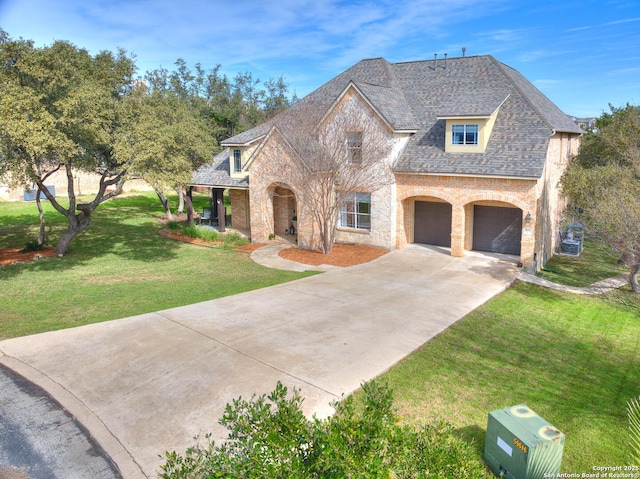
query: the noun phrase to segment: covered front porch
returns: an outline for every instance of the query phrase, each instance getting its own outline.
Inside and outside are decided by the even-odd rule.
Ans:
[[[241,233],[248,238],[251,238],[249,199],[249,181],[247,177],[238,178],[229,176],[229,160],[228,151],[224,150],[214,157],[212,164],[204,165],[194,172],[193,179],[188,191],[190,195],[203,194],[207,197],[207,202],[199,202],[200,206],[196,209],[197,223],[202,226],[214,228],[220,232],[225,232],[229,227]]]

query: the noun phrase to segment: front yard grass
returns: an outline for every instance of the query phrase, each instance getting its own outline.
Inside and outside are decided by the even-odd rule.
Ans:
[[[460,435],[475,442],[479,459],[483,453],[488,411],[525,403],[566,435],[562,473],[593,473],[592,467],[598,465],[623,465],[631,463],[626,408],[628,400],[640,394],[640,298],[628,298],[633,294],[627,291],[613,291],[603,298],[562,293],[517,281],[510,289],[474,311],[391,369],[383,377],[393,389],[400,416],[407,422],[422,423],[441,417],[452,423]]]
[[[72,242],[70,253],[63,258],[56,258],[13,265],[0,269],[0,339],[60,329],[140,314],[216,298],[297,279],[315,273],[298,273],[265,268],[251,261],[248,254],[222,248],[212,248],[182,243],[161,237],[157,232],[162,226],[158,219],[162,214],[159,201],[149,193],[115,198],[100,206],[95,213],[90,227]],[[38,216],[35,203],[12,202],[0,204],[0,247],[23,247],[28,240],[37,238]],[[55,240],[66,227],[65,219],[52,209],[48,202],[44,202],[49,239]],[[207,199],[195,198],[201,202]]]
[[[618,263],[621,255],[602,243],[586,237],[583,250],[578,257],[558,254],[551,258],[542,270],[537,275],[550,281],[571,286],[583,287],[610,277],[629,272],[628,268]]]

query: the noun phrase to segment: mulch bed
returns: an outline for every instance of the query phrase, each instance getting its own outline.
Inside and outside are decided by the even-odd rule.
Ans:
[[[58,256],[53,251],[53,246],[45,246],[41,251],[27,252],[22,252],[22,248],[4,248],[0,249],[0,266],[6,266],[12,264]]]
[[[356,245],[334,244],[330,253],[324,254],[319,250],[314,251],[306,249],[296,248],[290,248],[284,249],[278,254],[285,259],[311,265],[330,265],[344,267],[365,263],[384,255],[389,252],[384,249],[361,245]]]
[[[300,263],[312,265],[330,265],[344,267],[352,266],[370,261],[389,252],[386,250],[369,246],[334,244],[331,253],[323,254],[318,250],[311,250],[292,247],[281,250],[279,254],[283,258]],[[0,249],[0,267],[16,263],[42,259],[57,256],[53,251],[53,246],[46,246],[43,250],[34,252],[24,252],[19,248],[6,248]],[[179,241],[206,246],[217,246],[223,241],[208,242],[198,238],[193,238],[165,228],[158,232],[161,236]],[[235,251],[251,253],[265,244],[248,244],[234,249]]]

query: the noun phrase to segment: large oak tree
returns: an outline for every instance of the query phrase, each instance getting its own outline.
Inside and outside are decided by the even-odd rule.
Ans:
[[[8,176],[12,184],[24,186],[36,185],[58,212],[67,218],[69,226],[54,249],[59,254],[67,254],[72,239],[90,225],[92,213],[101,203],[119,194],[126,177],[127,167],[113,155],[113,137],[119,125],[118,104],[130,89],[135,68],[133,60],[122,50],[115,53],[104,51],[94,55],[65,41],[56,41],[51,45],[36,49],[32,41],[11,39],[6,32],[0,30],[0,168],[0,175]],[[77,170],[100,174],[99,192],[89,201],[79,203],[75,195],[74,174]],[[63,171],[67,178],[68,206],[60,202],[45,185],[48,178],[57,171]]]
[[[164,70],[158,70],[147,75],[147,82],[138,82],[132,93],[123,103],[123,127],[117,132],[114,150],[117,157],[128,164],[130,173],[144,178],[154,189],[162,204],[168,219],[172,220],[172,214],[165,192],[167,188],[178,191],[181,185],[190,184],[194,170],[213,158],[215,142],[212,130],[199,108],[199,96],[187,88],[189,85],[180,80],[178,72],[170,75]],[[193,218],[193,209],[189,203],[189,218]]]

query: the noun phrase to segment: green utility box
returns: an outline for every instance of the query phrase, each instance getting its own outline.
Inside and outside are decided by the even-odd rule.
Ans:
[[[560,471],[565,435],[538,415],[526,405],[522,404],[490,412],[488,418],[484,457],[485,462],[495,475],[509,479],[543,479],[547,477],[556,477]]]

